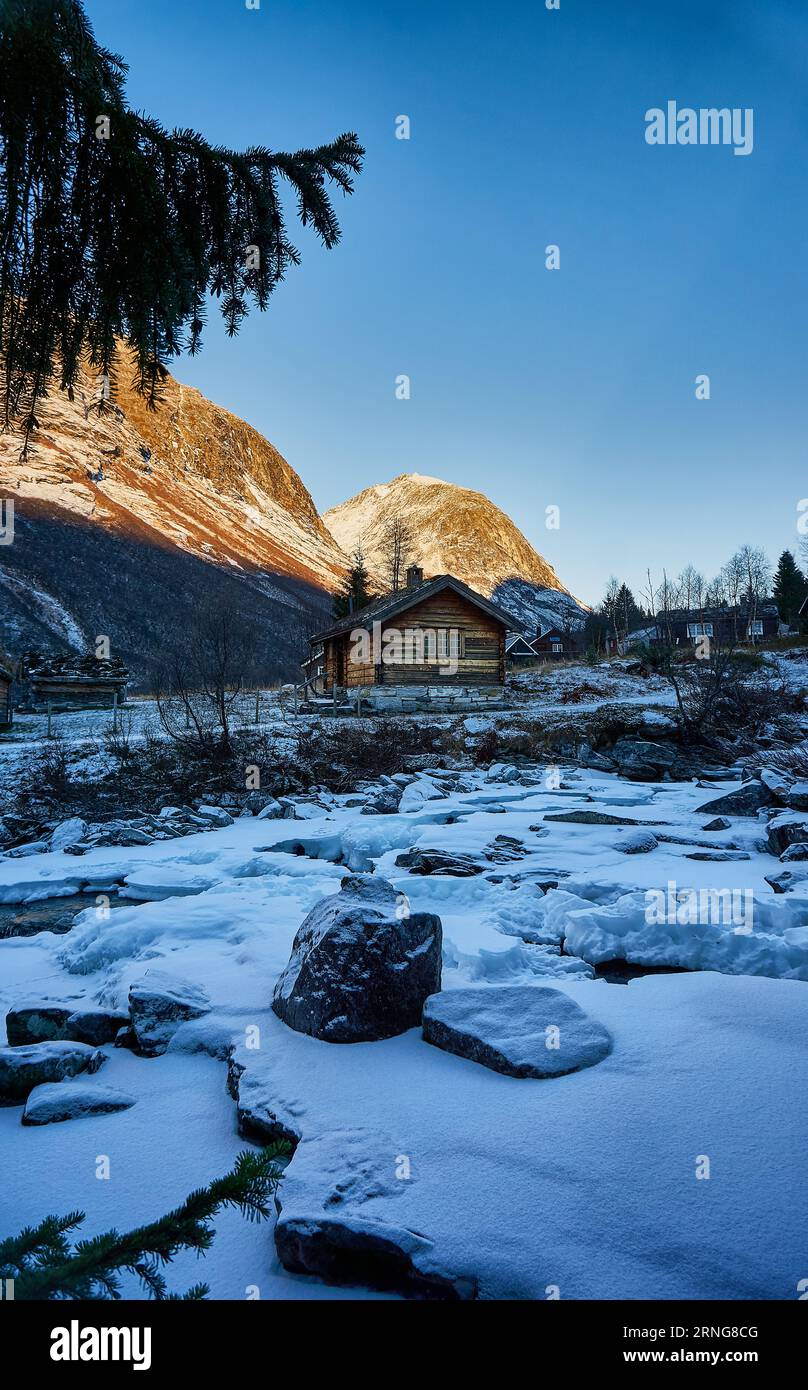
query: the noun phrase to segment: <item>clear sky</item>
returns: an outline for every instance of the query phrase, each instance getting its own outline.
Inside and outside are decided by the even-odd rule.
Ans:
[[[321,510],[404,471],[418,471],[481,490],[507,511],[576,595],[595,602],[612,572],[640,589],[647,565],[675,572],[690,560],[709,574],[743,541],[763,545],[772,557],[797,542],[797,501],[807,495],[806,256],[808,249],[808,0],[560,0],[560,10],[527,0],[263,0],[256,11],[240,0],[85,0],[99,40],[130,62],[129,100],[167,124],[196,127],[215,143],[297,148],[355,129],[369,153],[353,199],[340,203],[345,238],[330,254],[301,228],[297,240],[304,261],[276,292],[267,314],[253,314],[233,341],[212,314],[202,356],[174,363],[175,374],[261,429],[299,472]],[[645,111],[673,100],[681,107],[754,108],[754,150],[743,158],[727,146],[653,146],[645,143]],[[396,400],[394,382],[400,372],[411,376],[411,399]],[[561,269],[545,269],[545,246],[560,245]],[[696,376],[709,374],[711,399],[696,400]],[[399,114],[411,119],[410,141],[394,138]],[[560,506],[560,529],[545,529],[546,506]]]

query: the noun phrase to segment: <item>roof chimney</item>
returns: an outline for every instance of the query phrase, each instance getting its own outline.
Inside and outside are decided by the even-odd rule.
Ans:
[[[424,576],[423,569],[415,564],[411,564],[406,571],[406,585],[407,589],[414,589],[420,586],[423,582]]]

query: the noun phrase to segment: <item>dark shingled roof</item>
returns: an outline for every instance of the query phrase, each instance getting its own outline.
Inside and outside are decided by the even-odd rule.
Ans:
[[[452,575],[445,574],[436,576],[411,589],[405,589],[374,599],[370,604],[347,615],[329,628],[311,636],[310,642],[321,641],[360,628],[370,628],[375,621],[384,621],[403,612],[446,588],[450,588],[460,596],[468,600],[508,629],[513,629],[515,619],[503,609],[478,593]]]

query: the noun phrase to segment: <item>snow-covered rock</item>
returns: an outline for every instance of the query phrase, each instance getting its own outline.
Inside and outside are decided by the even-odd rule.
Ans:
[[[144,1055],[155,1056],[164,1053],[176,1030],[185,1022],[200,1017],[209,1011],[210,1001],[206,992],[188,981],[159,970],[150,970],[144,978],[132,985],[129,991],[129,1007],[131,1022],[138,1048]]]
[[[289,1027],[333,1043],[368,1041],[396,1035],[418,1025],[424,999],[440,985],[442,931],[440,918],[431,913],[411,913],[406,899],[385,880],[363,875],[343,878],[340,892],[320,901],[308,915],[295,936],[290,961],[278,979],[271,1007]]]
[[[314,1275],[327,1282],[393,1290],[418,1297],[457,1300],[476,1296],[476,1279],[452,1273],[437,1260],[430,1236],[409,1229],[405,1217],[399,1226],[385,1208],[395,1207],[407,1184],[397,1180],[391,1157],[397,1152],[392,1140],[357,1129],[341,1129],[302,1141],[285,1173],[276,1201],[280,1212],[275,1227],[275,1243],[282,1266],[293,1273]],[[381,1202],[385,1210],[381,1216],[376,1209]]]
[[[759,781],[753,780],[743,784],[736,790],[712,800],[706,802],[696,808],[697,815],[703,813],[740,816],[756,816],[760,809],[773,803],[774,798],[767,785]]]
[[[768,824],[768,841],[771,852],[779,857],[792,845],[808,842],[808,822],[802,813],[790,811],[786,811],[776,815]]]
[[[670,746],[628,736],[621,736],[615,743],[610,752],[610,756],[617,765],[620,772],[630,780],[647,781],[658,780],[668,773],[676,760],[676,750]]]
[[[6,1015],[6,1028],[9,1045],[18,1046],[53,1040],[69,1040],[99,1046],[113,1041],[120,1028],[129,1022],[128,1015],[119,1011],[98,1007],[74,1010],[72,1006],[55,1005],[46,1001],[13,1009]]]
[[[274,797],[269,797],[261,809],[257,811],[256,819],[276,819],[283,818],[284,813],[284,809],[280,802]]]
[[[436,785],[432,779],[420,776],[404,787],[398,809],[401,814],[421,810],[425,802],[442,798],[446,795],[445,791]]]
[[[64,849],[66,845],[73,845],[82,840],[88,831],[88,824],[81,817],[72,817],[59,823],[52,832],[50,839],[50,850]]]
[[[659,842],[651,830],[638,829],[626,835],[615,843],[615,847],[626,854],[634,854],[647,853],[657,848]]]
[[[0,1105],[21,1104],[35,1087],[43,1083],[58,1082],[82,1072],[94,1072],[107,1060],[104,1053],[85,1044],[65,1041],[46,1041],[25,1046],[0,1048]]]
[[[207,805],[202,805],[197,808],[196,814],[217,828],[223,828],[232,825],[234,821],[233,817],[223,808],[219,806]]]
[[[49,1083],[38,1085],[29,1093],[21,1119],[23,1125],[43,1125],[79,1118],[110,1113],[128,1108],[135,1104],[135,1098],[127,1093],[107,1086],[90,1083],[65,1081],[57,1084]]]
[[[586,1014],[568,995],[544,986],[520,985],[447,990],[431,997],[425,1002],[423,1014],[423,1038],[432,1045],[515,1078],[546,1078],[570,1073],[600,1062],[611,1050],[611,1039],[606,1029]]]
[[[417,848],[399,854],[395,861],[395,867],[406,868],[414,875],[447,875],[453,877],[469,877],[481,873],[485,866],[469,856],[448,853],[439,849]]]

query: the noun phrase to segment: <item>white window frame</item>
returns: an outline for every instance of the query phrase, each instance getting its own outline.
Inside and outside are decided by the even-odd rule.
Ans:
[[[697,623],[688,623],[687,627],[688,637],[692,640],[696,640],[701,637],[713,637],[713,625],[711,622]]]
[[[749,622],[747,630],[747,636],[751,637],[764,635],[764,625],[762,619],[756,619]]]
[[[563,654],[563,643],[559,641],[555,641],[551,643],[551,651],[556,654],[561,653]]]

